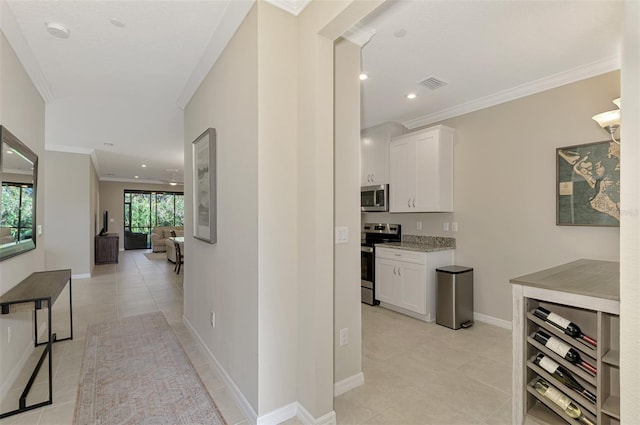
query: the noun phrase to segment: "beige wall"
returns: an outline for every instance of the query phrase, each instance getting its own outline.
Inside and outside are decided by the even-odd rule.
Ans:
[[[185,232],[185,256],[189,259],[184,276],[184,316],[244,397],[245,409],[251,409],[256,415],[259,409],[258,390],[258,267],[258,101],[258,8],[254,6],[200,86],[185,109],[184,155],[185,159],[185,225],[190,229],[193,224],[192,191],[193,184],[191,143],[209,126],[217,130],[217,243],[212,245],[193,238],[191,232]],[[216,313],[216,327],[211,329],[209,318],[210,310]]]
[[[640,2],[623,1],[623,35],[621,84],[623,104],[621,113],[622,117],[621,136],[621,199],[622,208],[621,237],[621,328],[620,332],[621,350],[620,359],[621,379],[621,424],[637,422],[640,415],[640,334],[640,169],[640,120],[640,42]]]
[[[139,190],[156,191],[179,192],[183,190],[183,186],[172,186],[168,184],[154,184],[110,181],[99,181],[98,184],[97,206],[93,216],[96,221],[95,227],[98,234],[101,230],[103,217],[103,212],[107,209],[109,216],[108,233],[117,233],[119,236],[119,249],[124,251],[124,190]]]
[[[360,47],[341,38],[335,45],[335,154],[334,158],[335,176],[334,188],[335,206],[335,227],[348,227],[349,241],[345,244],[336,244],[334,252],[334,324],[333,328],[334,366],[334,382],[342,383],[351,378],[355,383],[362,382],[361,351],[361,339],[360,218],[359,192],[360,182],[360,138],[360,80],[356,77],[360,72]],[[340,347],[340,329],[348,329],[348,344]],[[337,390],[342,391],[343,386]]]
[[[45,200],[46,215],[44,223],[48,236],[45,246],[45,260],[46,268],[52,270],[70,268],[75,277],[88,277],[93,267],[90,253],[93,249],[93,235],[89,232],[91,220],[91,186],[92,170],[90,155],[45,151],[47,165],[44,176],[48,184]]]
[[[44,177],[45,162],[44,158],[45,108],[44,103],[5,37],[4,33],[0,32],[0,123],[39,156],[36,208],[36,224],[44,223],[44,194],[47,186]],[[10,379],[12,370],[24,354],[30,352],[32,345],[31,337],[32,333],[31,314],[4,315],[0,317],[0,392],[5,390],[4,384]],[[46,228],[44,234],[35,237],[36,249],[30,251],[0,262],[0,294],[4,293],[14,286],[33,272],[44,270],[44,242],[46,238]],[[10,345],[6,343],[8,326],[12,328],[13,339]],[[2,25],[6,16],[3,10]]]
[[[258,144],[257,148],[258,184],[258,344],[259,417],[296,401],[296,370],[292,365],[296,364],[297,329],[297,268],[297,235],[298,218],[296,214],[298,165],[296,161],[297,147],[296,117],[297,113],[297,89],[294,83],[297,78],[296,56],[292,54],[297,46],[295,17],[265,2],[258,2]]]

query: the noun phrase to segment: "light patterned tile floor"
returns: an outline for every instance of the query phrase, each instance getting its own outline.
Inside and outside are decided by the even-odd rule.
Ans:
[[[365,384],[335,398],[334,404],[338,425],[449,425],[462,424],[499,425],[511,423],[511,332],[481,322],[468,329],[453,330],[431,323],[427,323],[378,307],[373,307],[362,304],[362,362]],[[74,317],[74,340],[59,343],[54,346],[54,405],[4,419],[0,425],[19,424],[37,425],[70,424],[72,420],[87,325],[152,311],[162,311],[185,349],[205,385],[230,425],[249,423],[233,400],[223,381],[207,362],[206,358],[182,321],[182,275],[173,274],[173,265],[166,261],[151,261],[144,255],[145,251],[126,251],[120,253],[120,264],[97,266],[91,279],[73,279]],[[46,384],[40,378],[33,391],[46,392]],[[301,425],[296,417],[283,423],[287,425]]]
[[[0,420],[0,425],[68,425],[72,423],[86,335],[87,325],[154,311],[162,311],[184,348],[206,387],[214,399],[229,425],[248,424],[242,412],[227,393],[224,382],[208,364],[205,357],[182,321],[183,296],[182,285],[183,273],[176,275],[173,271],[173,264],[165,260],[151,261],[143,254],[150,251],[138,250],[120,252],[118,265],[97,265],[91,279],[74,279],[72,283],[74,332],[74,340],[55,343],[54,348],[53,405],[16,415]],[[68,310],[64,309],[64,300],[68,300],[68,292],[61,294],[53,310],[55,331],[62,337],[68,335]],[[32,390],[33,396],[45,401],[49,393],[46,373],[40,373]],[[58,304],[62,304],[62,311],[57,312]]]

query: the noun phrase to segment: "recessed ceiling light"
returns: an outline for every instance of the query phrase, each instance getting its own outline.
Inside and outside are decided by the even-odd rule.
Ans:
[[[67,27],[60,23],[54,22],[47,22],[46,27],[47,31],[52,35],[59,38],[67,39],[70,35],[70,31]]]
[[[136,179],[138,179],[140,177],[136,175],[136,176],[133,177]]]
[[[410,93],[406,95],[406,98],[411,100],[416,98],[418,96],[414,93]]]
[[[148,166],[146,164],[142,164],[141,166],[142,168],[146,168]]]
[[[361,80],[365,80],[368,79],[368,75],[364,73],[363,73],[359,75],[359,79]]]
[[[114,17],[110,19],[111,24],[117,27],[121,28],[125,27],[125,23],[119,19],[115,17]]]
[[[172,186],[176,186],[178,184],[175,182],[170,182],[169,184]]]
[[[7,150],[6,153],[9,154],[13,154],[13,151],[11,150]]]

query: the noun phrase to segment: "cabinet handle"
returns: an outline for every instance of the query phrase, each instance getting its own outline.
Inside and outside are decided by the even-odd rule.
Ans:
[[[412,202],[412,206],[415,207],[415,197]]]
[[[410,198],[408,201],[408,207],[411,207],[411,202],[410,204],[411,200]]]
[[[398,275],[401,276],[402,276],[401,273],[401,269],[402,268],[398,267]]]
[[[374,182],[375,181],[373,172],[371,175],[371,182]]]
[[[393,271],[394,275],[397,274],[396,271],[396,266],[394,266]]]

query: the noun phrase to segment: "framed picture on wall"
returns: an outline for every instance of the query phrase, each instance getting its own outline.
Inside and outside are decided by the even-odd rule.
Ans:
[[[193,234],[194,238],[213,244],[217,242],[217,224],[216,179],[216,130],[213,128],[209,128],[196,139],[192,144],[193,172],[193,197],[194,225]]]
[[[571,146],[556,149],[556,206],[557,225],[568,226],[611,226],[615,227],[620,225],[620,142],[607,141]]]

